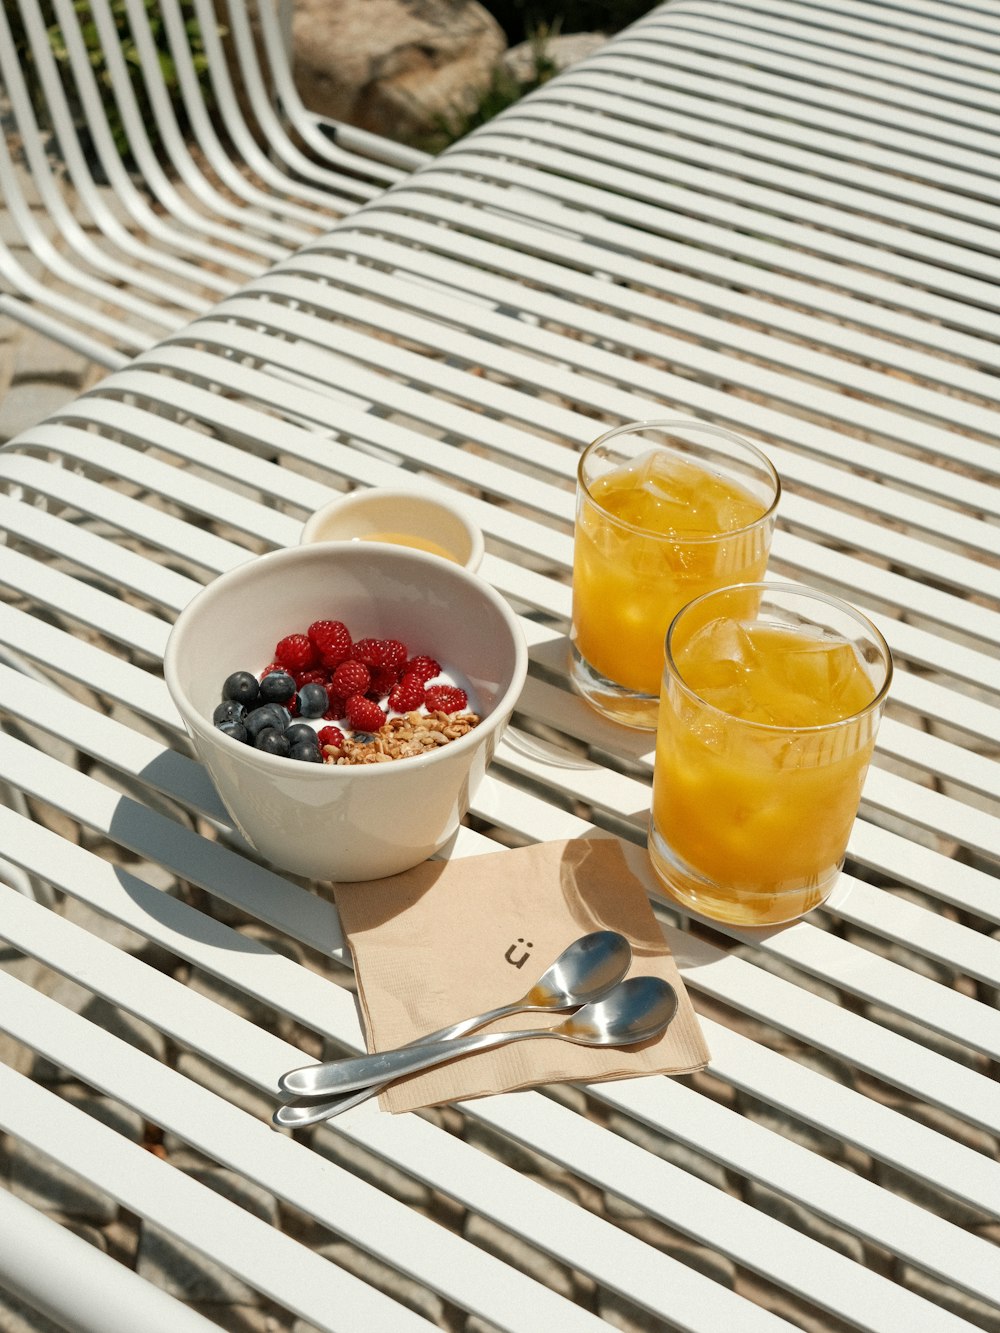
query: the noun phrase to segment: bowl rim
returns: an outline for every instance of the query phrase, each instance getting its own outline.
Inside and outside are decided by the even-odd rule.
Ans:
[[[331,537],[324,538],[307,535],[322,526],[323,522],[339,511],[347,511],[383,501],[420,504],[441,511],[457,522],[467,535],[469,543],[469,555],[463,562],[453,561],[474,571],[480,565],[485,549],[483,533],[457,496],[433,494],[423,490],[409,490],[399,487],[364,486],[344,493],[320,506],[304,519],[299,540],[299,545],[320,545],[330,541],[366,540],[362,538]]]
[[[214,600],[228,588],[250,582],[263,562],[273,567],[318,558],[324,553],[353,560],[370,557],[371,547],[335,540],[287,547],[250,557],[213,578],[198,591],[181,610],[169,632],[162,661],[165,685],[189,732],[210,744],[221,744],[223,752],[276,775],[311,781],[329,781],[331,774],[352,774],[364,782],[379,774],[388,781],[401,764],[408,771],[457,757],[482,743],[484,726],[489,734],[513,711],[527,677],[528,653],[524,631],[506,599],[477,574],[460,565],[412,548],[381,545],[377,559],[390,562],[431,566],[439,576],[472,586],[494,607],[509,632],[515,656],[510,681],[491,709],[471,731],[428,753],[382,763],[346,765],[305,763],[254,749],[220,731],[194,707],[180,684],[178,659],[183,631],[195,608],[209,593]]]

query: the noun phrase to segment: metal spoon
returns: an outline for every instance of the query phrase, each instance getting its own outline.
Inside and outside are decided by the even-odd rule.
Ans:
[[[627,939],[618,932],[603,930],[590,933],[570,944],[521,999],[460,1021],[415,1040],[410,1046],[459,1037],[498,1018],[529,1011],[556,1011],[574,1008],[599,998],[624,977],[631,963],[631,950]],[[337,1115],[381,1091],[386,1083],[376,1082],[347,1096],[302,1107],[282,1106],[274,1114],[274,1123],[286,1126],[301,1126]],[[297,1093],[299,1087],[315,1087],[315,1091],[298,1095],[323,1095],[325,1089],[319,1085],[324,1071],[340,1062],[334,1060],[287,1073],[278,1081],[283,1090]]]
[[[389,1081],[470,1054],[489,1050],[524,1039],[549,1037],[590,1046],[621,1046],[635,1044],[656,1036],[665,1029],[676,1011],[677,999],[674,989],[660,977],[642,976],[623,980],[599,1000],[582,1007],[556,1027],[483,1034],[452,1040],[431,1042],[332,1062],[324,1077],[324,1091],[348,1092],[376,1081]]]

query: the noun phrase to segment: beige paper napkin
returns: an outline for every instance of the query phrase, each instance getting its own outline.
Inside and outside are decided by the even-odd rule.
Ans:
[[[369,1050],[392,1049],[443,1026],[521,998],[569,943],[598,928],[618,930],[629,940],[634,954],[630,975],[657,974],[675,986],[678,1012],[663,1036],[629,1049],[593,1049],[553,1040],[526,1041],[457,1060],[397,1082],[380,1097],[383,1109],[395,1112],[554,1082],[587,1082],[655,1073],[684,1073],[705,1067],[709,1053],[675,963],[643,889],[626,864],[620,843],[611,837],[537,844],[527,848],[447,861],[429,861],[403,874],[380,880],[335,886],[336,905],[353,954]],[[497,1020],[482,1032],[556,1026],[565,1015],[528,1013]]]

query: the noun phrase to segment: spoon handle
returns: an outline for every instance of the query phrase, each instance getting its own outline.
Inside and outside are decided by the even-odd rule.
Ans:
[[[460,1037],[476,1028],[503,1017],[529,1009],[536,1009],[542,1006],[526,1005],[522,999],[456,1022],[408,1042],[402,1049]],[[321,1095],[326,1092],[325,1079],[328,1072],[336,1069],[343,1063],[342,1058],[306,1066],[288,1072],[279,1078],[278,1085],[281,1090],[297,1096],[310,1096]],[[379,1092],[385,1083],[381,1083],[371,1091]]]
[[[468,1054],[494,1049],[507,1043],[532,1037],[564,1034],[544,1029],[489,1033],[449,1040],[420,1043],[416,1045],[330,1062],[322,1076],[312,1082],[308,1095],[320,1095],[344,1093],[376,1083],[387,1082]],[[298,1092],[298,1088],[291,1086],[291,1074],[282,1081],[287,1091]]]
[[[379,1082],[342,1095],[317,1101],[310,1099],[282,1104],[273,1112],[272,1121],[277,1126],[288,1128],[301,1128],[334,1118],[377,1095],[389,1086],[388,1082]]]
[[[318,1102],[308,1101],[303,1104],[286,1104],[278,1107],[272,1117],[274,1123],[279,1126],[297,1128],[333,1118],[379,1094],[390,1085],[391,1080],[385,1080],[337,1097]],[[412,1040],[405,1045],[411,1047],[441,1040],[452,1040],[502,1017],[544,1007],[516,1001],[459,1021]],[[334,1065],[336,1061],[327,1061],[317,1065],[305,1067],[303,1071],[293,1071],[316,1079]],[[289,1075],[284,1075],[278,1084],[284,1089]]]

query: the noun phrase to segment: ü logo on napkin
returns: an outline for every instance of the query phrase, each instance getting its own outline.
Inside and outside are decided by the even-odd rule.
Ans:
[[[510,945],[504,956],[506,961],[513,966],[517,968],[522,967],[530,955],[530,950],[534,947],[531,941],[525,941],[523,937],[519,937],[515,943]],[[518,950],[519,946],[522,946],[520,957],[514,958],[512,955]]]

